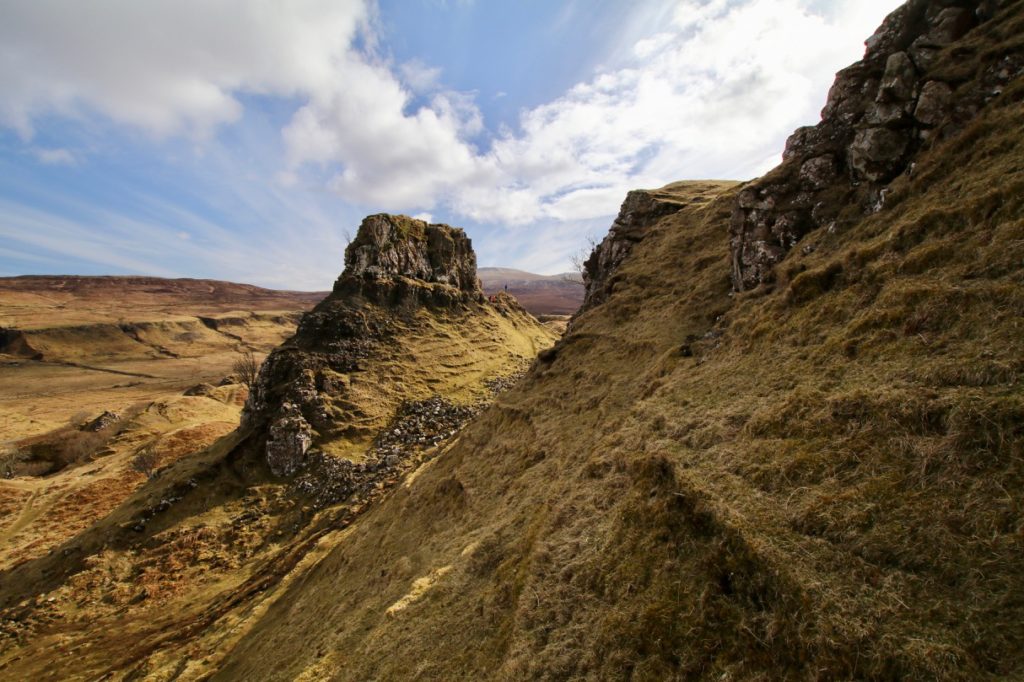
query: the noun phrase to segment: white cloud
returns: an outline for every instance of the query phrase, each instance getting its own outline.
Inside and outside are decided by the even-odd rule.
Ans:
[[[45,165],[74,165],[78,162],[76,158],[69,150],[62,148],[34,148],[32,152],[36,159],[41,163]]]
[[[814,122],[835,71],[861,56],[863,41],[898,0],[844,0],[833,4],[827,17],[813,11],[805,0],[751,0],[740,2],[682,2],[664,30],[635,42],[631,61],[601,72],[548,103],[522,112],[517,129],[499,131],[482,150],[469,141],[483,129],[478,109],[464,94],[444,93],[411,112],[412,92],[384,65],[353,64],[350,73],[365,72],[354,81],[313,99],[292,121],[285,133],[293,168],[309,164],[341,169],[329,177],[330,187],[350,201],[396,210],[440,207],[481,222],[516,224],[584,219],[613,214],[627,189],[698,177],[751,177],[767,169],[763,160],[778,153],[786,136],[798,125]]]
[[[400,66],[400,70],[403,80],[412,91],[419,93],[428,92],[438,87],[441,72],[440,68],[430,66],[418,59],[414,59],[405,63]]]
[[[35,119],[44,112],[85,119],[98,114],[159,136],[186,135],[209,141],[217,126],[238,120],[247,94],[294,98],[298,107],[281,132],[286,157],[278,168],[266,170],[279,200],[311,184],[329,189],[352,204],[370,210],[443,212],[488,224],[531,225],[548,240],[558,225],[572,227],[614,214],[627,189],[698,177],[748,178],[764,171],[794,127],[815,121],[834,72],[860,56],[862,42],[899,0],[837,0],[819,12],[810,0],[685,0],[675,4],[673,14],[625,48],[613,47],[607,66],[550,102],[522,111],[517,126],[488,132],[474,94],[446,91],[438,69],[415,59],[397,66],[375,53],[374,9],[362,1],[180,0],[170,3],[100,1],[89,3],[0,1],[0,91],[0,122],[30,140]],[[55,149],[51,162],[66,162]]]
[[[24,2],[0,0],[0,91],[0,123],[16,129],[25,139],[33,136],[33,118],[48,111],[76,117],[96,112],[161,136],[180,133],[206,136],[215,125],[236,120],[242,112],[239,93],[294,95],[313,91],[336,77],[336,62],[346,53],[359,29],[371,18],[362,0],[299,0],[283,3],[266,0],[176,0],[172,2]]]

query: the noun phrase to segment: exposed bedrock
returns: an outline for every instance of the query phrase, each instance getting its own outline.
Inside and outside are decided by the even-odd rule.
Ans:
[[[995,17],[1008,0],[912,0],[889,15],[874,35],[866,41],[865,58],[838,73],[827,99],[819,125],[798,129],[787,141],[781,166],[744,187],[736,200],[731,225],[732,279],[735,290],[747,290],[772,280],[772,269],[807,232],[824,227],[841,229],[843,209],[855,205],[859,216],[882,208],[885,185],[911,169],[915,156],[934,142],[955,135],[991,101],[999,96],[1006,84],[1024,72],[1024,61],[1019,54],[989,50],[982,54],[966,43],[973,29]]]

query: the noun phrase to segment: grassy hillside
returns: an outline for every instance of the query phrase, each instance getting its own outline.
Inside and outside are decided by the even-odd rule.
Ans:
[[[839,232],[812,231],[778,267],[778,285],[739,295],[730,294],[727,223],[737,189],[703,182],[672,186],[692,206],[661,220],[621,267],[612,297],[576,320],[571,333],[539,362],[527,379],[463,432],[456,445],[359,522],[266,612],[230,654],[217,679],[655,679],[701,677],[720,679],[840,678],[987,679],[1024,676],[1024,521],[1022,517],[1024,398],[1020,383],[1024,350],[1024,147],[1019,130],[1024,86],[1018,80],[962,133],[919,158],[912,177],[896,180],[885,208]]]
[[[538,679],[821,679],[995,680],[1024,678],[1024,135],[1024,76],[1024,13],[1022,0],[1007,0],[998,16],[937,55],[932,72],[975,86],[1003,68],[1007,83],[963,111],[962,131],[934,137],[870,206],[835,193],[836,222],[800,235],[755,289],[733,293],[729,227],[741,186],[710,181],[672,183],[657,193],[680,209],[633,233],[628,255],[603,277],[601,297],[575,318],[567,335],[538,356],[525,378],[449,440],[427,443],[336,505],[317,498],[315,477],[275,478],[267,468],[268,445],[243,429],[171,464],[86,530],[10,562],[0,581],[0,676],[15,679],[505,680]],[[332,301],[321,303],[260,376],[264,424],[293,420],[292,395],[306,399],[321,471],[382,472],[367,450],[404,431],[403,402],[438,394],[464,407],[485,396],[487,379],[513,372],[551,337],[508,303],[395,278],[388,287],[343,275]],[[35,509],[30,496],[7,505],[30,521]]]
[[[388,324],[388,342],[359,357],[358,369],[330,378],[347,389],[334,407],[360,417],[343,433],[321,434],[322,457],[295,479],[274,477],[246,428],[236,429],[242,396],[231,387],[213,388],[211,394],[157,402],[125,422],[100,457],[44,480],[26,476],[0,484],[0,514],[13,522],[0,531],[0,679],[97,679],[109,674],[118,679],[197,679],[212,672],[232,646],[295,581],[299,581],[360,515],[401,481],[406,472],[450,446],[447,430],[455,427],[441,415],[443,434],[411,445],[398,441],[401,463],[372,469],[352,495],[324,500],[333,462],[362,462],[399,427],[416,436],[416,426],[435,420],[443,404],[421,400],[438,396],[465,410],[493,399],[493,389],[513,380],[536,354],[554,341],[554,334],[504,297],[494,303],[473,301],[461,306],[388,309],[386,305],[341,297],[358,314]],[[155,458],[147,478],[136,464],[141,453]],[[411,417],[401,411],[409,404],[421,407]]]

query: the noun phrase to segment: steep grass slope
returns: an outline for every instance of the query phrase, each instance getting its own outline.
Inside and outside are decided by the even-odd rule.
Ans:
[[[918,157],[912,176],[896,179],[881,210],[838,231],[812,230],[778,263],[776,285],[731,295],[728,225],[737,190],[717,183],[675,184],[670,189],[687,207],[655,224],[619,268],[609,298],[577,318],[568,336],[538,362],[529,377],[465,430],[455,445],[356,525],[267,611],[230,654],[216,679],[844,679],[998,679],[1024,676],[1024,393],[1020,384],[1024,352],[1024,86],[1018,78],[962,132]],[[985,30],[983,47],[1021,38],[1020,2]]]
[[[48,487],[24,476],[0,487],[0,679],[193,679],[206,677],[288,586],[301,579],[354,520],[392,490],[409,471],[447,447],[460,419],[494,398],[494,390],[514,380],[538,353],[556,337],[506,296],[490,302],[475,290],[458,296],[452,286],[400,276],[378,280],[344,276],[336,292],[304,317],[297,334],[273,354],[257,386],[262,406],[272,419],[284,396],[305,396],[313,421],[321,408],[329,410],[336,428],[315,432],[314,446],[295,470],[279,476],[268,463],[263,422],[255,412],[235,432],[242,394],[219,395],[230,387],[212,389],[212,394],[153,404],[110,444],[111,453],[48,480]],[[152,450],[156,469],[149,481],[131,468],[134,456]],[[218,432],[171,428],[216,416]],[[62,533],[51,527],[70,516],[73,522]],[[320,385],[310,393],[306,380],[315,374]],[[299,418],[290,411],[284,422],[293,425]]]

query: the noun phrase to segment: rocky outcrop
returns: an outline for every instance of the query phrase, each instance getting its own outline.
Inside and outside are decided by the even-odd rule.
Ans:
[[[282,405],[277,417],[270,425],[265,447],[267,463],[274,474],[280,476],[290,476],[296,473],[302,466],[305,456],[313,442],[312,428],[296,405],[287,401]]]
[[[652,226],[665,216],[679,211],[685,204],[669,194],[656,190],[635,190],[628,193],[607,235],[594,249],[584,264],[583,277],[585,293],[580,313],[604,301],[612,291],[614,284],[614,276],[618,268],[632,250],[635,244],[643,240]]]
[[[481,291],[476,272],[476,259],[471,242],[462,229],[440,224],[431,224],[405,216],[377,214],[364,219],[355,238],[346,249],[344,278],[360,278],[374,280],[400,278],[409,278],[431,283],[447,284],[461,290],[476,293]]]
[[[818,125],[798,129],[787,142],[781,166],[746,186],[737,198],[731,223],[732,278],[735,290],[747,290],[772,280],[772,269],[805,234],[819,228],[842,229],[844,209],[855,207],[851,219],[882,208],[887,184],[912,167],[913,159],[922,149],[961,130],[991,100],[1000,95],[1006,83],[1024,72],[1024,57],[1011,51],[981,50],[962,44],[974,27],[995,17],[1008,0],[912,0],[889,15],[868,42],[864,59],[838,73]]]
[[[115,412],[105,411],[90,421],[81,426],[80,430],[84,431],[97,432],[104,430],[120,421],[122,417]]]
[[[444,329],[445,322],[478,314],[486,307],[493,314],[530,318],[513,300],[486,301],[476,275],[476,256],[464,230],[401,216],[378,214],[365,218],[345,254],[345,267],[330,295],[302,318],[293,337],[267,357],[251,390],[243,412],[243,425],[252,431],[249,442],[263,458],[274,475],[293,478],[302,472],[304,490],[317,489],[316,499],[335,498],[345,490],[354,489],[356,478],[376,475],[385,468],[364,465],[365,451],[346,464],[323,451],[328,444],[366,450],[402,400],[402,390],[385,383],[375,368],[382,362],[400,366],[407,359],[394,355],[406,332],[426,339],[438,334],[437,345],[454,342]],[[336,481],[323,487],[309,482],[322,478]],[[361,379],[371,373],[374,381]]]

